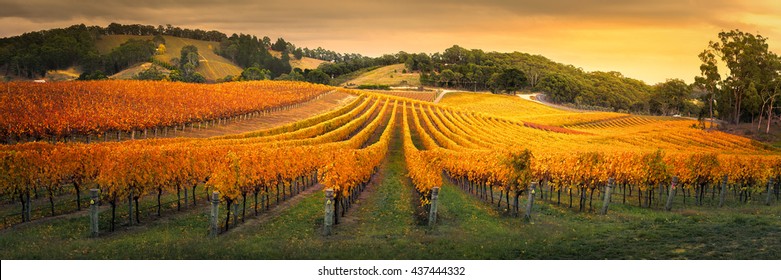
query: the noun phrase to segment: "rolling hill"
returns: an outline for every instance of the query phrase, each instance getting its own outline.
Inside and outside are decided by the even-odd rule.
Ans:
[[[169,62],[172,58],[178,57],[182,48],[187,45],[193,45],[197,47],[201,57],[200,66],[196,69],[200,73],[209,81],[215,81],[230,75],[236,76],[241,74],[242,69],[229,60],[216,54],[213,50],[218,47],[219,43],[169,36],[162,36],[165,39],[166,53],[154,56],[155,59],[165,62]],[[103,54],[107,53],[112,49],[120,45],[130,39],[151,39],[152,36],[114,35],[104,36],[96,42],[98,50]]]
[[[403,73],[405,66],[404,64],[395,64],[379,68],[362,74],[356,78],[348,81],[341,85],[379,85],[402,86],[420,86],[420,74],[415,72],[413,73]]]
[[[190,39],[171,36],[162,36],[165,40],[166,50],[165,54],[155,55],[154,58],[164,62],[168,62],[173,58],[178,57],[182,48],[187,45],[193,45],[197,47],[201,57],[200,66],[196,69],[200,73],[209,81],[215,81],[229,75],[236,76],[241,74],[242,68],[231,61],[214,53],[214,49],[218,47],[219,43],[215,42]],[[148,40],[153,38],[151,36],[119,35],[107,35],[100,38],[96,43],[96,47],[101,54],[109,53],[113,49],[130,39],[137,39]],[[325,61],[307,57],[303,57],[301,60],[291,59],[290,62],[292,68],[310,69],[315,69]],[[121,72],[136,73],[143,70],[137,65]],[[274,56],[279,57],[282,53],[274,51],[270,51]],[[117,78],[124,79],[130,78],[126,75],[121,75]]]

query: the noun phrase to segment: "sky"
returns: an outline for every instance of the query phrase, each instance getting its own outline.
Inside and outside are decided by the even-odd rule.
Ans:
[[[698,54],[722,31],[737,29],[766,37],[772,52],[781,53],[781,0],[742,1],[738,0],[582,0],[578,1],[536,0],[349,0],[345,1],[301,0],[294,1],[272,0],[254,1],[246,0],[218,1],[196,0],[0,0],[0,37],[14,36],[27,32],[80,24],[105,26],[112,22],[127,24],[165,25],[221,31],[227,34],[241,33],[274,38],[282,37],[300,47],[321,47],[343,53],[357,53],[374,56],[402,51],[413,53],[436,53],[454,45],[470,49],[504,52],[522,52],[542,55],[561,63],[574,65],[588,71],[617,71],[652,84],[676,77],[691,83],[699,71]]]

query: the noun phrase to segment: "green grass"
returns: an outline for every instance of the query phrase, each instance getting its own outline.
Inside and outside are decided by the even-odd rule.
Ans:
[[[382,67],[364,73],[346,82],[358,85],[364,85],[375,84],[395,86],[420,86],[420,74],[415,72],[411,73],[403,73],[403,70],[406,68],[404,64],[396,64]]]
[[[208,218],[206,207],[201,206],[180,212],[168,211],[162,219],[142,221],[142,225],[120,228],[115,232],[96,238],[88,238],[88,220],[86,216],[63,217],[41,221],[0,231],[0,259],[777,259],[781,258],[781,206],[778,202],[769,207],[755,203],[746,205],[730,204],[723,208],[688,206],[685,210],[678,206],[671,212],[613,203],[607,216],[587,212],[579,213],[566,207],[538,200],[534,207],[533,223],[526,223],[520,218],[509,216],[446,181],[441,190],[438,223],[434,229],[422,224],[415,214],[417,198],[407,176],[401,146],[400,133],[396,130],[388,156],[375,181],[339,225],[335,225],[333,236],[323,237],[321,233],[323,214],[323,193],[319,190],[303,196],[300,201],[265,221],[248,222],[215,238],[207,237]],[[125,211],[126,204],[117,211]],[[103,218],[111,213],[103,211]]]
[[[330,85],[335,86],[342,86],[346,85],[347,82],[360,76],[368,72],[376,69],[380,67],[367,67],[369,68],[364,68],[345,74],[336,77],[332,79],[331,80]]]

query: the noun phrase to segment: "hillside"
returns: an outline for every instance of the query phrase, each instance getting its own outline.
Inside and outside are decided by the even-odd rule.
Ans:
[[[220,43],[169,36],[163,36],[166,41],[166,53],[154,56],[155,59],[165,62],[169,62],[173,58],[178,57],[182,48],[187,45],[193,45],[197,47],[201,56],[201,64],[197,69],[207,80],[214,81],[225,77],[229,75],[236,76],[241,75],[242,69],[234,63],[227,59],[214,53],[214,49],[218,47]],[[152,36],[116,35],[106,35],[96,42],[97,49],[103,54],[110,52],[111,50],[130,39],[140,39],[147,40],[152,39]],[[309,69],[315,69],[321,64],[327,61],[304,57],[299,60],[291,57],[290,63],[292,68]],[[270,50],[269,52],[276,57],[281,57],[281,53],[276,51]],[[129,70],[132,72],[137,72],[140,70]]]
[[[310,69],[317,69],[319,65],[323,64],[328,62],[323,60],[307,57],[303,57],[299,60],[294,57],[290,54],[290,64],[292,68],[299,68],[303,70]],[[272,50],[268,50],[274,57],[281,58],[281,52]]]
[[[357,77],[342,84],[343,85],[379,85],[402,86],[420,86],[420,74],[416,72],[410,73],[403,73],[406,68],[404,64],[393,64],[364,73]]]
[[[193,45],[198,48],[201,59],[200,64],[197,71],[203,75],[207,80],[212,81],[223,78],[229,75],[236,76],[241,74],[242,69],[229,60],[214,53],[214,49],[218,47],[219,43],[215,42],[197,40],[170,36],[162,36],[165,40],[166,50],[165,54],[155,55],[154,58],[164,62],[168,62],[173,58],[178,58],[182,48],[187,45]],[[107,35],[96,41],[96,45],[99,51],[104,54],[130,39],[140,39],[147,40],[152,39],[152,36],[116,35]]]

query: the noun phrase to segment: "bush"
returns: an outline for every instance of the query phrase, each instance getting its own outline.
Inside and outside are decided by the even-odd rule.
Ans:
[[[166,77],[165,73],[164,73],[157,68],[157,66],[153,65],[149,67],[150,68],[144,70],[133,76],[133,79],[138,80],[152,80],[159,81],[165,79]]]

